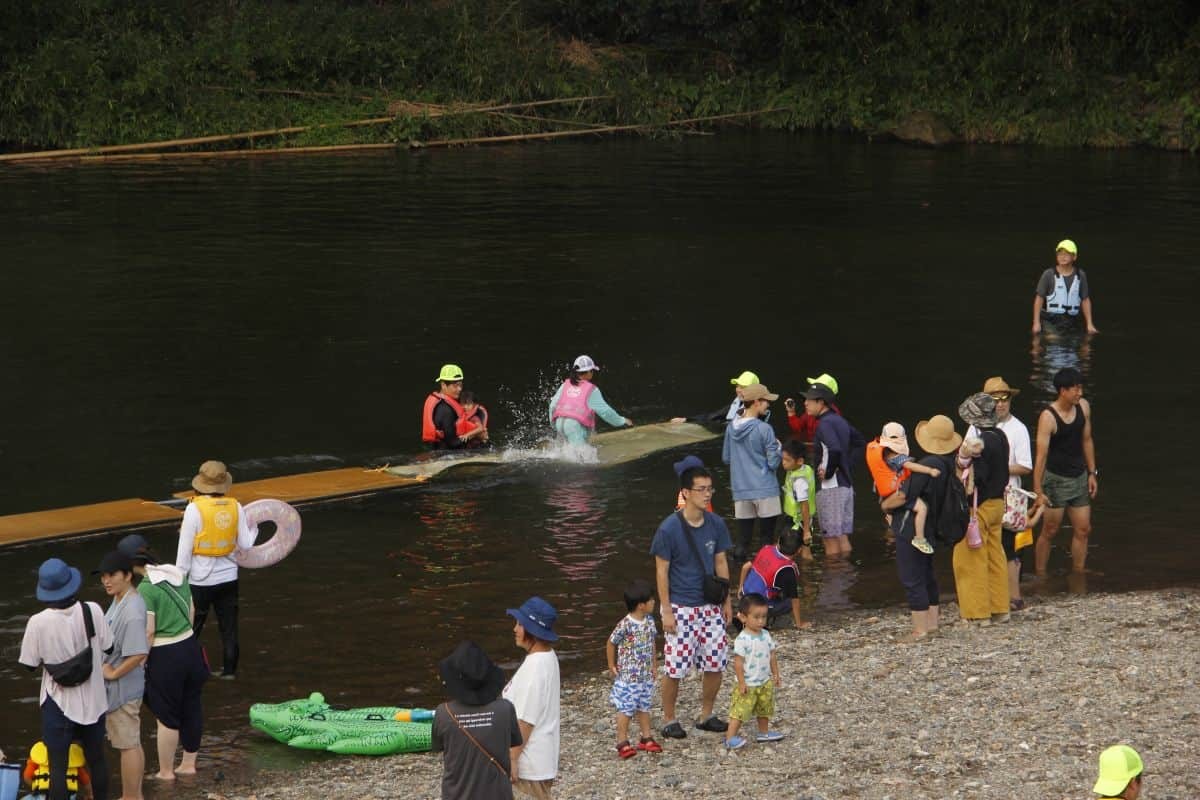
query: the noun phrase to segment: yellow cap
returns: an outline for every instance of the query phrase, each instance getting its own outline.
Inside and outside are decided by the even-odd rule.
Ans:
[[[809,377],[805,380],[811,385],[823,385],[836,395],[839,392],[838,383],[835,378],[827,373],[824,373],[815,378]]]
[[[754,384],[760,383],[758,376],[754,373],[750,371],[745,371],[737,377],[730,380],[731,385],[735,385],[744,387]]]
[[[1078,255],[1076,243],[1069,239],[1061,240],[1056,247],[1056,252],[1060,250],[1064,250],[1074,255]]]
[[[1099,757],[1099,776],[1093,788],[1094,793],[1107,797],[1114,797],[1122,793],[1133,778],[1141,774],[1143,770],[1143,763],[1138,753],[1127,745],[1115,745],[1104,750]]]
[[[463,371],[458,365],[452,364],[447,364],[442,366],[437,379],[438,382],[452,383],[451,382],[463,381]]]

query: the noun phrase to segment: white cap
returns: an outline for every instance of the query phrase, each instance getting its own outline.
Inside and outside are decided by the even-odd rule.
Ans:
[[[578,372],[598,371],[599,368],[589,355],[581,355],[574,360],[573,369]]]

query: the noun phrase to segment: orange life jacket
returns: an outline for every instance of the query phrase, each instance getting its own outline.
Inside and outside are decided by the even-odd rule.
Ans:
[[[439,402],[445,401],[455,412],[457,420],[456,425],[456,430],[460,435],[474,426],[469,424],[464,431],[461,424],[465,418],[462,406],[454,399],[439,392],[432,392],[426,399],[424,406],[422,418],[422,442],[430,444],[445,440],[444,432],[437,428],[434,423],[434,411]]]
[[[866,445],[866,462],[873,478],[876,492],[882,498],[888,497],[900,488],[901,483],[911,475],[911,471],[906,468],[897,473],[886,462],[883,452],[887,449],[877,438]]]
[[[468,416],[463,411],[456,423],[456,432],[459,437],[473,430],[477,426],[487,429],[488,415],[486,408],[477,403],[475,410]]]

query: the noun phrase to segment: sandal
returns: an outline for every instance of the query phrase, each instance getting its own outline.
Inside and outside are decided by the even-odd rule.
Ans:
[[[617,753],[621,759],[627,759],[637,755],[638,750],[632,746],[628,740],[626,740],[616,745]]]
[[[1025,606],[1025,603],[1023,599],[1010,600],[1010,610],[1015,612],[1024,610]]]
[[[638,750],[653,753],[659,753],[663,752],[662,746],[652,737],[642,737],[637,747]]]

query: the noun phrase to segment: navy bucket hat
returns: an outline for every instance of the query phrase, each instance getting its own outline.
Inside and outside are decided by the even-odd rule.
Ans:
[[[36,596],[39,601],[49,603],[65,600],[77,594],[82,582],[82,577],[79,570],[68,565],[59,558],[51,558],[42,563],[38,572],[38,581]]]
[[[557,641],[558,635],[552,630],[557,618],[557,612],[553,606],[540,597],[534,596],[525,601],[518,609],[509,608],[506,613],[518,621],[527,632],[539,639],[550,642]]]

